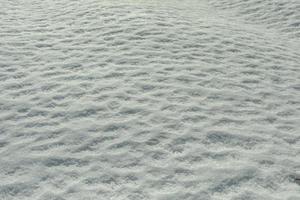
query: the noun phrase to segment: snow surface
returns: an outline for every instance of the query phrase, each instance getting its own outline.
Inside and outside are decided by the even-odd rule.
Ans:
[[[300,0],[170,0],[166,1],[126,0],[122,1],[94,0],[0,0],[0,200],[208,200],[258,200],[300,200],[300,184],[296,179],[300,171]]]

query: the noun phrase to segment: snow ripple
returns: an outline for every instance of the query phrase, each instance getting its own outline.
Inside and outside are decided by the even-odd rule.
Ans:
[[[87,199],[190,199],[235,199],[299,199],[300,195],[295,174],[300,172],[300,141],[299,130],[300,98],[299,69],[300,59],[299,22],[300,5],[297,0],[287,1],[271,0],[265,1],[253,0],[243,1],[239,0],[173,1],[77,1],[68,0],[54,1],[1,1],[0,6],[0,188],[0,199],[37,199],[42,200]]]

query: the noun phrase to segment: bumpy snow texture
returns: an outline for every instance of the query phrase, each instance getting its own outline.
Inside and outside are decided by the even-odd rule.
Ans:
[[[300,0],[171,0],[123,0],[1,0],[0,5],[0,199],[7,200],[193,200],[284,200],[300,200],[300,186],[297,180],[300,170]]]

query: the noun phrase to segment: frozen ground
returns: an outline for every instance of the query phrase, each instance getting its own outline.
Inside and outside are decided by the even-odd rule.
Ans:
[[[300,186],[294,178],[300,170],[300,0],[172,0],[164,1],[44,0],[0,0],[0,200],[181,200],[284,200],[300,200]]]

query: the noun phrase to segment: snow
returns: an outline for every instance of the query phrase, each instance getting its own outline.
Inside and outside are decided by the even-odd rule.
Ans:
[[[0,1],[0,199],[7,200],[135,200],[224,200],[228,199],[239,200],[293,200],[300,199],[300,70],[300,2],[296,0],[231,0],[168,0],[163,2],[156,0],[114,0],[59,0]]]

